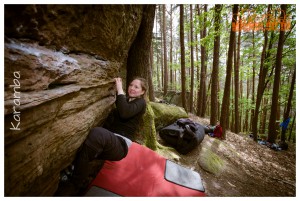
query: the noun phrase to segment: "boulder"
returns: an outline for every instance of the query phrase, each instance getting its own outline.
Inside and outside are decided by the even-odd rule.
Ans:
[[[155,122],[155,126],[157,130],[161,130],[160,129],[173,123],[178,119],[181,118],[188,118],[188,115],[184,108],[175,105],[171,105],[163,103],[150,102],[150,104],[154,113]]]
[[[5,196],[52,196],[56,190],[59,182],[60,172],[72,162],[78,149],[92,127],[102,124],[112,108],[115,98],[114,78],[126,64],[127,54],[139,28],[142,16],[143,5],[5,5],[5,93],[5,143]]]
[[[198,161],[197,161],[199,166],[204,170],[217,176],[221,175],[225,170],[227,166],[225,158],[221,157],[219,153],[217,152],[220,151],[214,147],[220,147],[222,142],[218,139],[213,138],[209,138],[205,140],[204,140],[202,144],[201,145],[201,150],[199,153]]]
[[[138,31],[141,22],[143,9],[143,5],[56,5],[52,4],[44,5],[5,5],[5,36],[12,38],[23,38],[38,41],[40,45],[51,47],[59,51],[70,53],[85,53],[94,55],[101,60],[113,60],[122,61],[127,58],[128,51]]]

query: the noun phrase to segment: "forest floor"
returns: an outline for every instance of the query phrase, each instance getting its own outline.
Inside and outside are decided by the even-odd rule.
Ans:
[[[220,196],[233,197],[296,197],[296,149],[295,144],[288,143],[289,147],[288,150],[280,151],[273,150],[264,145],[261,145],[255,142],[247,135],[237,134],[230,132],[226,132],[227,135],[226,140],[221,140],[210,137],[206,134],[203,141],[196,149],[185,155],[181,155],[179,162],[182,165],[193,169],[199,172],[202,178],[206,194],[210,196],[222,197]],[[199,159],[199,153],[202,145],[210,145],[211,149],[221,158],[222,158],[226,165],[221,174],[217,175],[204,171],[198,164]],[[206,125],[209,125],[209,120],[190,115],[190,118],[196,122]]]
[[[226,131],[226,140],[220,140],[206,135],[200,145],[189,153],[185,155],[177,154],[181,157],[176,163],[196,171],[201,175],[207,197],[296,197],[296,144],[288,143],[289,147],[288,150],[280,151],[276,151],[253,141],[248,135],[238,134]],[[201,159],[201,151],[204,147],[209,149],[220,157],[224,163],[223,168],[219,174],[213,174],[206,171],[200,167],[199,162]],[[190,114],[190,119],[203,125],[209,125],[209,120],[200,118]],[[69,194],[63,190],[59,196],[69,196]],[[165,143],[158,137],[158,141],[162,144]]]

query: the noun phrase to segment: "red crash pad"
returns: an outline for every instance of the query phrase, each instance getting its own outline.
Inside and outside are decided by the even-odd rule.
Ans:
[[[133,142],[129,148],[127,156],[120,161],[106,161],[104,165],[96,177],[92,182],[89,189],[94,191],[96,188],[102,190],[95,190],[99,193],[89,193],[88,190],[86,196],[111,196],[115,195],[132,197],[137,196],[141,197],[152,196],[205,196],[204,190],[201,179],[199,174],[191,170],[186,169],[172,162],[173,165],[169,165],[170,168],[166,168],[167,159],[161,156],[152,150],[146,147]],[[189,171],[193,173],[188,176],[187,181],[191,181],[196,179],[199,184],[200,181],[200,190],[196,188],[187,187],[183,185],[179,185],[175,182],[171,182],[165,179],[167,169],[175,174],[182,174],[176,177],[184,177],[184,172]],[[174,164],[179,167],[173,171]],[[194,177],[194,174],[199,175],[199,179]],[[102,193],[104,191],[109,193]]]

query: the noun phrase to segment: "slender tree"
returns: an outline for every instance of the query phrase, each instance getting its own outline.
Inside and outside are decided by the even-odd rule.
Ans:
[[[167,57],[167,53],[166,36],[166,8],[164,4],[163,6],[163,50],[164,60],[163,58],[164,62],[164,97],[167,93],[168,89],[168,74]]]
[[[148,68],[148,82],[149,90],[148,95],[149,93],[149,99],[150,101],[154,101],[155,99],[154,93],[153,78],[152,80],[153,72],[153,48],[151,47],[150,50],[150,68]],[[153,44],[152,42],[151,46],[152,46]]]
[[[253,119],[252,124],[253,140],[256,141],[257,141],[257,127],[259,112],[259,110],[265,87],[264,88],[266,76],[268,71],[268,67],[265,63],[266,53],[268,41],[268,29],[266,28],[264,32],[264,43],[261,55],[260,68],[259,79],[257,89],[257,93],[256,104]],[[270,22],[271,5],[268,5],[267,16],[267,22]]]
[[[181,78],[182,96],[182,106],[187,112],[186,97],[186,84],[185,65],[185,54],[184,37],[184,5],[181,4],[180,7],[180,34],[181,58]]]
[[[201,44],[201,50],[200,48],[201,54],[201,68],[200,85],[199,89],[200,97],[198,104],[199,115],[200,117],[204,117],[205,116],[206,106],[206,77],[207,59],[206,48],[204,44]],[[202,26],[203,26],[203,30],[200,31],[200,35],[201,39],[204,39],[206,37],[207,33],[206,29],[207,13],[207,4],[205,4],[204,7],[204,16]]]
[[[241,112],[240,113],[240,119],[239,121],[240,125],[239,129],[240,127],[240,131],[243,131],[243,125],[242,121],[243,123],[244,111],[244,104],[242,100],[240,103]],[[244,74],[243,70],[241,70],[241,74],[239,75],[241,75],[240,84],[240,100],[243,99],[243,82],[244,82],[243,78]],[[243,66],[244,61],[242,58],[241,66]]]
[[[201,89],[202,87],[202,100],[204,104],[202,105],[201,110],[200,116],[203,117],[205,116],[206,109],[208,104],[207,103],[207,93],[206,93],[209,89],[209,85],[206,91],[206,84],[207,60],[207,56],[206,47],[205,45],[201,45],[201,81],[200,81],[202,84]],[[203,27],[203,31],[199,33],[203,34],[202,35],[201,38],[206,38],[207,32],[207,24],[206,26],[207,20],[207,4],[204,4],[204,10]],[[202,69],[203,67],[203,71]]]
[[[291,140],[292,132],[295,122],[296,117],[296,113],[293,118],[293,121],[291,126],[289,135],[288,140],[289,142]],[[294,137],[293,141],[294,143],[294,139],[295,139]]]
[[[192,112],[193,112],[193,102],[194,86],[194,53],[193,36],[193,8],[191,3],[190,5],[190,33],[191,47],[190,51],[191,57],[191,79],[190,90],[189,111]]]
[[[157,66],[156,70],[157,80],[158,85],[158,89],[161,89],[161,83],[159,73],[160,75],[159,71],[160,73],[159,66],[159,60],[160,62],[159,55],[158,40],[158,19],[159,11],[156,15],[156,57],[157,61],[156,59],[157,63],[156,66]],[[158,8],[160,7],[159,5]]]
[[[293,73],[293,76],[291,85],[288,99],[287,108],[284,114],[284,117],[283,118],[285,122],[289,117],[290,119],[290,113],[292,101],[294,88],[295,84],[296,72],[296,67]],[[283,127],[282,126],[281,141],[281,142],[285,142],[286,138],[285,133],[286,133],[286,129]]]
[[[229,109],[231,113],[229,117],[231,118],[228,120],[231,120],[229,124],[230,126],[228,127],[231,131],[235,132],[235,127],[234,129],[235,121],[235,116],[234,112],[235,98],[234,94],[235,90],[234,92],[235,83],[234,76],[232,76],[231,79],[231,93],[230,98],[231,96],[230,100],[231,102],[229,108]],[[234,54],[233,61],[233,71],[236,67],[236,44],[235,42],[233,49],[234,47],[233,54]]]
[[[284,41],[285,32],[284,29],[284,22],[286,22],[286,15],[287,5],[282,3],[281,8],[281,14],[280,18],[282,23],[280,25],[280,32],[278,42],[277,53],[276,58],[275,73],[274,80],[272,97],[271,112],[269,122],[269,127],[268,140],[270,143],[274,143],[276,139],[276,123],[277,111],[279,92],[280,80],[281,70],[282,60],[282,56]]]
[[[222,105],[221,114],[220,123],[223,128],[223,139],[226,139],[226,130],[228,127],[228,123],[230,96],[230,90],[231,80],[232,68],[233,52],[233,48],[235,41],[235,31],[231,29],[230,34],[227,63],[226,74],[225,86],[224,89]],[[237,4],[234,4],[232,14],[233,12],[232,20],[232,24],[236,22],[237,22],[238,6]]]
[[[246,89],[246,99],[249,100],[250,88],[250,82],[249,73],[249,69],[247,69],[247,74]],[[245,105],[247,105],[246,109],[245,124],[245,129],[244,129],[247,133],[249,130],[249,110],[248,103]]]
[[[171,3],[170,12],[170,85],[172,90],[173,88],[173,18],[172,20],[173,16],[173,8]]]
[[[260,128],[260,133],[265,133],[266,129],[266,125],[267,115],[268,110],[267,106],[268,106],[269,99],[265,97],[262,102],[263,102],[261,107],[262,109],[261,121],[260,125],[261,129]]]
[[[214,18],[214,24],[215,28],[214,41],[213,60],[213,66],[211,80],[211,107],[210,124],[214,126],[217,122],[218,114],[218,109],[217,111],[218,105],[218,94],[219,66],[219,59],[220,39],[220,32],[221,14],[222,6],[221,4],[217,4],[215,5]]]
[[[200,86],[200,73],[199,60],[198,51],[199,53],[198,43],[199,43],[197,35],[198,35],[197,31],[195,35],[196,47],[195,45],[196,49],[196,58],[197,74],[197,78],[196,76],[197,84],[197,109],[196,113],[199,117],[200,115],[200,109],[202,108],[199,108],[201,103]],[[200,17],[200,10],[199,5],[196,5],[197,13],[198,20]],[[198,25],[197,23],[196,27],[200,27],[202,26],[200,20],[198,21]]]
[[[161,11],[161,9],[162,5],[159,5],[159,12],[160,24],[160,28],[161,42],[160,40],[161,44],[160,55],[161,55],[160,59],[161,63],[161,82],[162,90],[164,90],[164,59],[163,55],[164,55],[163,49],[164,51],[163,44],[163,15]]]
[[[256,65],[256,58],[255,41],[255,31],[253,28],[252,33],[252,49],[253,47],[252,56],[253,63],[252,70],[252,105],[256,104],[255,103],[255,80],[256,76],[255,78],[256,72],[255,73]],[[251,129],[252,129],[252,125],[254,114],[254,110],[252,107],[251,111],[250,128]]]
[[[241,39],[241,30],[239,30],[238,33],[237,47],[236,54],[236,61],[234,67],[234,72],[235,70],[234,77],[235,94],[234,97],[235,97],[234,102],[235,109],[234,110],[234,131],[235,133],[239,133],[240,132],[239,115],[240,115],[239,108],[239,90],[240,92],[239,83],[239,76],[240,57]],[[240,24],[241,27],[241,20],[239,20]]]

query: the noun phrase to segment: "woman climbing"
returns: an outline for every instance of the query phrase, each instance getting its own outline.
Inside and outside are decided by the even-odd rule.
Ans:
[[[128,149],[128,145],[127,143],[135,139],[135,135],[143,115],[146,109],[146,102],[145,97],[147,90],[147,84],[145,79],[141,78],[135,78],[130,84],[127,91],[127,95],[126,97],[122,87],[122,78],[115,78],[117,94],[115,105],[116,107],[109,116],[108,120],[111,120],[105,123],[103,127],[96,127],[91,130],[78,153],[74,163],[74,171],[71,182],[76,186],[73,187],[79,190],[84,190],[92,179],[89,178],[90,170],[88,163],[96,159],[103,161],[105,160],[116,161],[123,159],[127,155]]]

